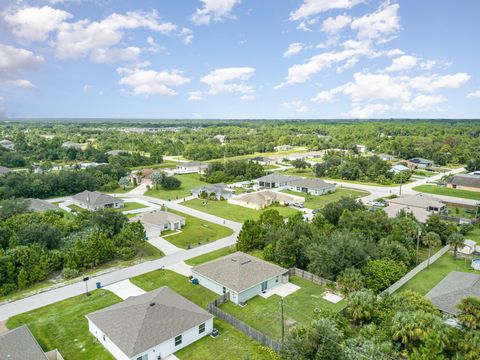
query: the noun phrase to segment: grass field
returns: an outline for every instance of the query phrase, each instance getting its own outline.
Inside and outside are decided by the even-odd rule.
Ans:
[[[110,191],[108,191],[108,193],[113,194],[123,194],[128,192],[132,190],[138,186],[139,185],[135,186],[132,184],[127,185],[124,190],[121,186],[114,190]]]
[[[78,212],[87,211],[87,210],[77,205],[73,204],[66,206],[74,211]]]
[[[213,251],[206,254],[195,257],[185,261],[185,263],[189,265],[194,266],[225,256],[235,252],[236,251],[236,247],[234,246],[230,246],[232,247],[228,247]]]
[[[480,192],[477,192],[457,189],[453,189],[441,186],[435,185],[419,185],[421,186],[414,187],[413,190],[426,193],[455,197],[476,200],[480,200]]]
[[[110,292],[105,290],[94,290],[89,297],[81,295],[19,315],[10,318],[7,323],[7,327],[12,329],[20,326],[26,324],[45,351],[58,349],[66,360],[82,360],[86,359],[105,360],[113,360],[114,358],[106,351],[102,345],[98,343],[88,330],[88,323],[85,315],[92,312],[109,306],[121,301],[117,296]]]
[[[343,188],[338,188],[334,193],[318,196],[296,192],[288,190],[284,190],[283,192],[293,195],[305,197],[305,202],[304,204],[306,208],[313,209],[324,207],[327,204],[339,200],[343,197],[351,197],[356,198],[368,195],[368,192],[359,190],[355,190]]]
[[[269,359],[265,351],[261,349],[260,344],[252,340],[228,324],[218,319],[214,319],[214,327],[219,330],[219,336],[214,339],[208,336],[183,349],[175,354],[182,360],[225,359],[232,359],[236,360],[251,359],[265,360]],[[220,296],[199,285],[192,285],[187,278],[174,272],[167,270],[157,270],[131,279],[131,282],[138,286],[146,291],[150,291],[162,286],[168,286],[174,291],[190,300],[203,308],[211,301]]]
[[[146,208],[147,206],[143,204],[135,202],[125,202],[124,205],[124,207],[118,209],[118,210],[123,212],[124,211],[136,210],[137,209]]]
[[[289,281],[301,287],[301,288],[292,294],[284,298],[284,310],[286,329],[299,324],[311,322],[316,309],[339,311],[345,307],[345,301],[334,304],[323,299],[322,296],[324,288],[304,279],[297,277],[291,277]],[[281,325],[280,296],[274,295],[266,299],[258,296],[248,301],[244,308],[229,302],[221,306],[221,309],[231,314],[274,339],[281,340]]]
[[[159,185],[158,190],[154,186],[144,194],[150,196],[162,199],[169,200],[167,199],[173,200],[178,198],[178,199],[190,196],[190,190],[193,188],[208,184],[200,180],[200,174],[186,174],[182,175],[175,175],[182,183],[180,187],[181,188],[169,190],[162,189]]]
[[[424,269],[402,287],[398,291],[407,290],[411,290],[423,295],[424,295],[434,287],[447,275],[452,271],[473,272],[480,273],[480,272],[472,269],[470,265],[470,259],[453,259],[453,252],[447,252],[427,269]]]
[[[269,207],[266,209],[260,210],[256,210],[236,205],[229,204],[227,201],[209,201],[204,205],[204,200],[198,199],[193,199],[181,204],[197,210],[214,215],[230,220],[243,223],[245,221],[249,219],[257,220],[260,217],[261,213],[268,209],[277,209],[281,215],[287,217],[295,214],[298,211],[292,208],[283,206]]]
[[[176,211],[170,209],[167,211],[177,214],[186,218],[186,226],[182,228],[180,233],[166,237],[165,239],[176,246],[185,249],[189,245],[193,247],[217,240],[225,237],[231,235],[233,231],[229,228],[195,217]]]
[[[466,234],[465,238],[473,240],[477,242],[477,245],[480,245],[480,224],[479,224],[474,228],[475,229],[467,234]]]

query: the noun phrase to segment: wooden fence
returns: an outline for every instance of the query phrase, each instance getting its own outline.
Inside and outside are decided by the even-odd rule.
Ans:
[[[333,283],[333,281],[325,279],[304,270],[296,268],[290,268],[289,271],[289,276],[295,276],[300,277],[309,281],[317,285],[324,286],[328,284],[329,283]]]

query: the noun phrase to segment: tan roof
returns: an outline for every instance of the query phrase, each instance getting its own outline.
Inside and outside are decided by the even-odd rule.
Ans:
[[[48,360],[48,359],[44,352],[26,325],[20,327],[7,332],[0,335],[0,359],[5,360]]]
[[[290,183],[291,186],[304,187],[310,189],[317,189],[322,190],[324,189],[335,188],[335,184],[328,183],[321,179],[311,178],[302,179],[294,181]]]
[[[169,212],[158,210],[140,214],[130,219],[130,221],[139,221],[143,223],[152,225],[157,226],[161,226],[169,223],[170,222],[181,220],[181,221],[185,221],[184,217]]]
[[[257,192],[240,194],[235,200],[244,202],[257,204],[259,205],[263,205],[271,201],[285,202],[292,201],[302,201],[303,198],[289,194],[281,193],[269,190],[263,190]]]
[[[382,209],[387,213],[389,218],[393,218],[397,216],[402,210],[408,213],[410,213],[415,217],[417,221],[424,223],[428,220],[428,218],[432,213],[423,208],[415,207],[410,207],[405,205],[397,204],[392,204]]]
[[[205,322],[214,317],[210,313],[165,286],[139,296],[128,298],[124,301],[98,311],[86,315],[105,335],[129,357],[133,357],[176,336]]]
[[[446,205],[440,199],[435,197],[419,193],[414,195],[402,195],[396,198],[388,199],[387,198],[387,202],[391,204],[396,204],[405,205],[411,207],[416,207],[425,209],[426,207],[441,208]]]
[[[457,174],[451,179],[450,183],[454,185],[455,185],[480,188],[480,175],[468,174]]]
[[[284,274],[288,270],[279,266],[257,258],[248,254],[241,252],[234,253],[192,268],[192,273],[195,272],[221,285],[238,292],[241,292],[261,283],[276,276]]]

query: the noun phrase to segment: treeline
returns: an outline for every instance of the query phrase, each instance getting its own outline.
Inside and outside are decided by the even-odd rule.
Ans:
[[[287,268],[296,267],[307,270],[321,277],[339,282],[339,290],[345,293],[366,288],[379,293],[402,277],[416,263],[416,246],[418,231],[422,230],[422,244],[429,249],[448,243],[459,247],[463,242],[463,237],[459,232],[468,232],[469,228],[458,228],[447,223],[437,216],[433,214],[425,225],[418,223],[411,215],[403,213],[393,219],[389,219],[383,210],[370,211],[354,199],[344,197],[339,201],[328,204],[317,213],[311,222],[305,221],[301,212],[289,218],[287,224],[282,216],[275,210],[266,210],[260,217],[258,221],[246,220],[238,237],[237,248],[241,251],[261,250],[265,259]]]
[[[391,165],[377,156],[362,157],[358,156],[346,155],[334,151],[327,153],[324,157],[324,162],[320,163],[314,165],[314,171],[317,177],[328,177],[348,180],[369,181],[373,181],[382,184],[399,183],[408,181],[412,174],[412,171],[404,171],[396,174],[391,171]]]
[[[214,162],[210,163],[203,177],[205,181],[209,183],[232,182],[251,180],[265,175],[264,167],[253,161],[229,161],[225,163],[219,162]]]
[[[121,213],[113,210],[105,210],[93,212],[82,212],[75,216],[61,212],[49,211],[41,213],[28,212],[28,201],[20,199],[2,201],[0,212],[0,296],[5,295],[17,289],[22,289],[45,279],[54,272],[62,271],[65,278],[76,277],[86,270],[98,266],[114,259],[132,259],[145,239],[145,233],[143,227],[139,222],[129,223],[127,217]]]
[[[11,172],[0,177],[0,199],[17,198],[45,198],[70,195],[86,190],[92,191],[97,190],[110,191],[119,187],[118,181],[123,177],[127,175],[127,170],[121,166],[115,165],[102,165],[97,167],[84,170],[65,170],[40,174],[37,174],[26,171],[21,171]]]

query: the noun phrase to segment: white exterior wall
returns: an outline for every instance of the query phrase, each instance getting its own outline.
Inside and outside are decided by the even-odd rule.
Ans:
[[[223,286],[201,275],[194,271],[192,271],[192,277],[198,279],[200,285],[212,291],[217,294],[222,295],[223,295]],[[231,292],[230,289],[227,289],[228,292]]]
[[[318,196],[326,194],[330,192],[334,192],[336,189],[336,188],[333,184],[332,187],[323,189],[312,189],[308,188],[307,191],[308,194],[312,195],[316,195]],[[288,189],[292,191],[299,192],[301,192],[302,187],[300,187],[293,185],[289,185]]]
[[[254,297],[262,293],[261,283],[240,293],[238,299],[239,302],[245,302]],[[282,275],[279,275],[268,280],[267,283],[267,289],[270,289],[281,284],[282,284]],[[278,283],[277,281],[278,278]]]
[[[181,334],[182,336],[182,343],[175,347],[175,337],[164,342],[150,349],[143,353],[138,354],[130,358],[126,355],[107,337],[103,341],[103,334],[100,329],[98,329],[94,323],[89,320],[89,330],[97,339],[113,356],[117,360],[135,360],[139,357],[146,354],[148,355],[147,360],[157,360],[159,355],[163,359],[177,351],[210,334],[213,329],[213,317],[205,322],[205,331],[199,335],[199,324]]]

